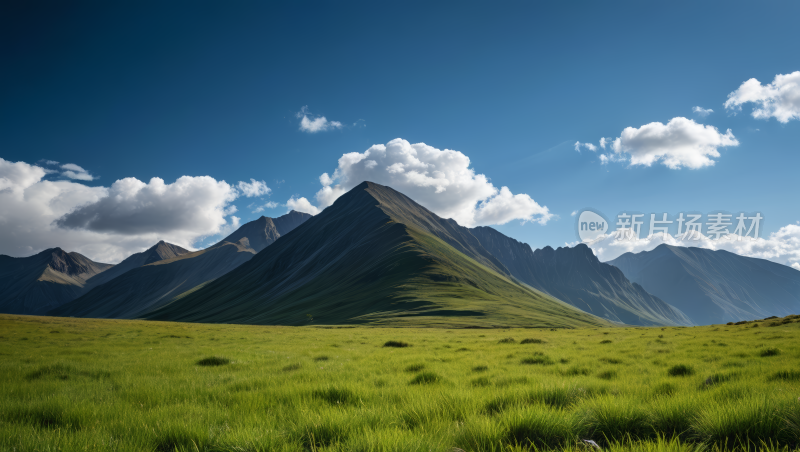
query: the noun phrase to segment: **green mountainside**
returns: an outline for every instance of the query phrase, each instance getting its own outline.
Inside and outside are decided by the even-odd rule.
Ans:
[[[610,324],[605,321],[522,284],[509,277],[505,268],[469,231],[450,220],[444,220],[393,189],[366,181],[341,197],[331,206],[301,225],[246,263],[214,281],[145,316],[150,319],[198,322],[295,325],[304,324],[371,324],[401,326],[412,325],[570,327]]]

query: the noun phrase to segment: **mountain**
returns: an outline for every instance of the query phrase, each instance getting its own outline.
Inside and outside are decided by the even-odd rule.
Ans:
[[[137,318],[182,294],[225,274],[251,259],[256,253],[253,244],[262,249],[312,216],[294,211],[277,219],[263,217],[243,225],[226,239],[236,239],[235,243],[224,240],[205,250],[183,253],[168,259],[158,260],[128,271],[120,276],[94,288],[84,295],[71,302],[49,312],[50,315],[101,318]]]
[[[52,248],[30,257],[20,258],[0,255],[0,312],[12,314],[40,315],[77,297],[83,292],[88,279],[109,269],[113,265],[95,262],[76,252],[68,253],[60,248]]]
[[[189,253],[189,251],[176,245],[167,243],[162,240],[152,247],[143,252],[133,254],[118,264],[107,270],[90,278],[87,282],[86,289],[90,289],[97,286],[105,283],[133,269],[156,262],[174,258]]]
[[[334,203],[237,269],[147,315],[148,319],[202,322],[260,324],[371,324],[401,326],[418,325],[570,327],[582,325],[609,325],[605,321],[513,280],[501,262],[485,249],[469,230],[450,220],[444,220],[393,189],[365,181],[339,198]]]
[[[276,218],[271,218],[262,216],[258,219],[247,223],[225,238],[217,244],[221,244],[225,242],[236,243],[245,237],[248,241],[248,246],[256,252],[259,252],[271,244],[280,237],[286,234],[310,218],[311,214],[301,213],[293,210],[283,216]]]
[[[636,253],[626,253],[608,263],[621,269],[630,280],[639,284],[649,292],[682,310],[697,325],[725,323],[735,321],[759,319],[771,316],[784,316],[800,312],[800,272],[787,266],[760,259],[745,257],[722,250],[712,250],[690,247],[679,247],[662,244],[651,251]]]
[[[592,314],[614,321],[634,325],[692,325],[690,319],[678,309],[647,292],[642,286],[630,282],[619,268],[600,262],[586,245],[580,244],[572,248],[566,247],[555,249],[547,247],[533,251],[529,245],[516,241],[489,227],[477,227],[470,231],[491,254],[498,258],[514,277],[530,286]]]

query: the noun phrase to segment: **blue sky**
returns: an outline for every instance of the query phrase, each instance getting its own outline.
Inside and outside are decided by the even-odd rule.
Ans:
[[[231,4],[191,2],[49,5],[26,2],[0,7],[0,31],[4,70],[0,71],[0,157],[9,162],[25,162],[51,171],[41,180],[61,180],[104,188],[125,177],[146,182],[157,176],[170,185],[182,176],[205,176],[234,185],[240,181],[265,181],[270,195],[230,200],[241,222],[285,213],[287,199],[304,197],[314,204],[322,173],[333,174],[340,156],[399,139],[464,153],[476,174],[485,174],[496,189],[505,186],[514,194],[526,194],[554,215],[546,223],[514,220],[495,227],[534,248],[576,241],[574,211],[590,207],[614,218],[619,212],[761,212],[763,237],[799,221],[798,188],[800,121],[753,118],[754,103],[744,103],[737,114],[722,105],[745,81],[754,78],[766,86],[778,75],[799,72],[796,17],[800,17],[798,2],[560,2],[549,5],[530,2],[485,3],[453,2],[341,2],[277,4],[242,2]],[[624,130],[682,117],[732,134],[739,145],[720,147],[710,167],[670,169],[658,160],[649,166],[618,162],[600,163],[601,149],[574,151],[575,141],[599,144],[600,137],[619,138]],[[302,132],[297,114],[305,105],[310,121],[321,116],[342,126],[314,133]],[[69,179],[60,164],[78,164],[93,180]],[[0,254],[25,254],[9,244],[22,239],[0,238]],[[102,258],[104,252],[76,240],[74,247]],[[255,214],[247,205],[280,204]],[[141,247],[159,231],[150,228],[147,238],[130,246]],[[705,117],[692,112],[695,106],[714,110]],[[219,234],[194,243],[198,247],[213,242]],[[34,252],[51,244],[25,243]],[[60,162],[49,167],[42,159]]]

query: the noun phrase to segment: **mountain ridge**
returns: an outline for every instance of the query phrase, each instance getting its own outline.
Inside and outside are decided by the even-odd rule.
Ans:
[[[629,279],[640,284],[648,291],[681,309],[697,324],[710,324],[763,318],[774,315],[783,316],[800,312],[800,272],[790,267],[765,260],[742,256],[722,250],[710,250],[694,247],[679,247],[662,244],[652,250],[635,253],[626,253],[608,263],[621,269]]]
[[[473,233],[509,270],[514,277],[535,288],[581,309],[612,321],[635,325],[692,325],[691,320],[677,308],[647,292],[643,287],[628,280],[618,268],[599,261],[589,247],[583,244],[555,249],[549,246],[533,251],[529,245],[506,236],[490,227],[472,228]]]
[[[32,256],[21,258],[0,255],[0,312],[12,314],[40,315],[74,298],[84,291],[88,279],[110,269],[113,265],[95,262],[76,252],[67,252],[57,247],[45,250]]]
[[[290,232],[294,226],[308,219],[311,215],[292,212],[276,219],[263,217],[243,225],[227,237],[238,240],[234,243],[223,240],[208,248],[192,252],[178,252],[173,245],[160,242],[149,250],[162,251],[157,260],[154,255],[150,262],[128,271],[102,284],[96,286],[83,295],[49,312],[53,315],[66,316],[108,318],[136,318],[168,302],[173,298],[221,276],[251,259],[256,253],[251,244],[255,243],[262,251],[281,236],[281,230],[285,234]],[[143,259],[147,254],[143,252],[139,259]]]
[[[509,279],[503,266],[465,229],[453,221],[442,219],[395,190],[370,182],[364,182],[337,199],[333,204],[272,245],[269,253],[261,253],[240,267],[194,292],[149,314],[148,319],[202,322],[299,325],[312,321],[322,324],[389,324],[400,326],[416,324],[473,326],[484,325],[572,326],[579,325],[608,325],[605,321]]]

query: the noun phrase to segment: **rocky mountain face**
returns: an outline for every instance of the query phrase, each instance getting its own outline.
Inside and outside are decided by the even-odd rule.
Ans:
[[[16,258],[0,255],[0,312],[13,314],[42,315],[48,311],[75,298],[85,291],[87,280],[108,270],[113,265],[95,262],[78,253],[69,253],[59,248],[52,248],[27,258]]]
[[[137,318],[154,309],[161,307],[182,294],[226,274],[251,259],[258,251],[262,251],[282,235],[287,233],[312,216],[294,211],[276,219],[263,217],[243,225],[224,240],[207,249],[194,252],[189,252],[181,248],[161,242],[146,252],[135,255],[123,262],[132,265],[141,264],[93,288],[84,295],[50,312],[50,315],[103,318]]]
[[[800,312],[800,272],[787,266],[760,259],[745,257],[721,250],[716,251],[690,247],[679,247],[662,244],[653,250],[636,254],[626,253],[607,263],[618,267],[630,280],[639,284],[649,292],[679,308],[696,324],[701,325],[759,319],[771,316],[784,316]]]
[[[691,320],[678,309],[652,295],[639,285],[630,282],[618,268],[600,262],[586,245],[580,244],[574,247],[532,249],[529,245],[516,241],[489,227],[478,227],[471,230],[473,234],[488,251],[499,259],[511,275],[530,286],[588,312],[609,320],[634,325],[691,325]]]
[[[248,246],[256,252],[261,251],[283,235],[284,235],[311,218],[310,214],[292,211],[278,218],[261,217],[256,220],[247,223],[219,242],[220,245],[225,242],[234,243],[240,242],[242,239],[246,239],[247,243],[242,243],[243,246]]]
[[[106,271],[94,276],[87,281],[86,291],[105,283],[133,269],[160,261],[174,258],[189,253],[189,251],[181,247],[162,241],[145,251],[140,253],[135,253]]]

